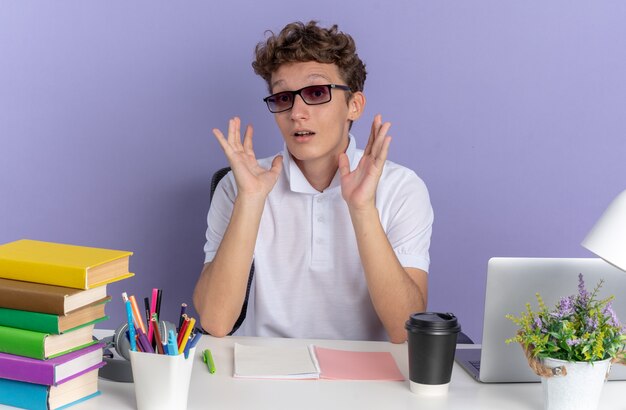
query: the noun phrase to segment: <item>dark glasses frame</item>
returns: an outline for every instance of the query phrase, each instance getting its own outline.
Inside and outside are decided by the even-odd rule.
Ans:
[[[346,91],[351,92],[351,88],[345,85],[331,84],[322,84],[320,85],[313,85],[301,88],[301,89],[293,91],[284,91],[276,93],[264,98],[263,100],[267,105],[270,112],[274,113],[278,113],[290,110],[293,106],[295,102],[295,97],[299,94],[305,104],[310,105],[319,105],[327,103],[332,100],[332,89],[338,89]],[[320,102],[308,102],[306,98],[303,96],[302,92],[312,88],[317,88],[320,87],[326,87],[328,90],[328,99]],[[275,105],[272,100],[283,94],[290,94],[292,98],[291,99],[291,104],[288,108],[277,110],[273,109],[272,106]]]

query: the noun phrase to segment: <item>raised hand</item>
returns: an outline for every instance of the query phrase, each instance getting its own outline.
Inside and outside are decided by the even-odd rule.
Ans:
[[[346,154],[342,153],[339,158],[339,170],[341,177],[341,181],[342,195],[351,211],[367,209],[375,206],[375,195],[378,184],[387,156],[391,137],[387,133],[391,125],[389,122],[382,123],[382,116],[376,115],[372,124],[370,135],[363,156],[354,170],[350,173],[350,166],[348,158]]]
[[[282,169],[282,156],[277,156],[273,161],[270,169],[268,170],[259,166],[254,152],[252,140],[253,132],[252,126],[248,125],[245,132],[242,145],[241,136],[241,121],[237,116],[229,120],[228,131],[228,135],[226,138],[219,129],[212,129],[213,133],[221,146],[228,160],[237,184],[238,195],[250,195],[266,197],[274,186]]]

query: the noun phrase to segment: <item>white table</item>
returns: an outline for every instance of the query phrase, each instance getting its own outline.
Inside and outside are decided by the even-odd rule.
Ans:
[[[396,345],[385,342],[368,342],[238,337],[216,338],[203,336],[197,347],[189,395],[189,409],[316,409],[418,409],[422,410],[471,409],[543,410],[542,392],[540,383],[486,384],[477,382],[458,366],[454,365],[449,395],[439,398],[429,398],[419,397],[410,392],[408,382],[407,344]],[[284,346],[313,344],[325,347],[358,351],[388,351],[392,353],[407,382],[367,381],[295,380],[254,380],[233,378],[233,347],[235,342],[251,345],[265,345]],[[136,408],[133,383],[118,383],[100,379],[99,384],[102,395],[71,408],[78,410],[103,410],[132,409]],[[626,382],[612,382],[605,384],[600,409],[626,409],[626,399],[623,393],[626,388]],[[211,348],[217,371],[211,376],[201,358],[201,351],[206,348]],[[10,409],[1,405],[0,409]]]

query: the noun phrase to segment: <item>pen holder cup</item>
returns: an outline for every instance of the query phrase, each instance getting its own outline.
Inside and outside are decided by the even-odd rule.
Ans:
[[[174,410],[187,408],[188,394],[193,364],[195,360],[195,347],[189,350],[188,359],[182,354],[174,356],[139,352],[133,351],[129,352],[135,388],[136,401],[138,410]]]

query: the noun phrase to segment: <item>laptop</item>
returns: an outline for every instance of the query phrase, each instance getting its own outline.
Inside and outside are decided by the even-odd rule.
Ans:
[[[533,310],[538,310],[535,293],[539,293],[550,310],[561,298],[578,293],[578,275],[582,272],[587,290],[591,292],[600,280],[605,280],[599,292],[599,299],[614,295],[613,308],[622,323],[626,323],[626,273],[598,258],[507,258],[499,257],[490,259],[488,264],[482,344],[482,349],[456,349],[455,360],[478,381],[487,383],[496,382],[537,382],[541,379],[531,371],[521,346],[517,343],[506,344],[505,340],[515,336],[517,326],[504,315],[511,314],[518,317],[525,309],[526,303],[530,302]],[[616,365],[611,368],[609,380],[626,380],[626,366]]]

